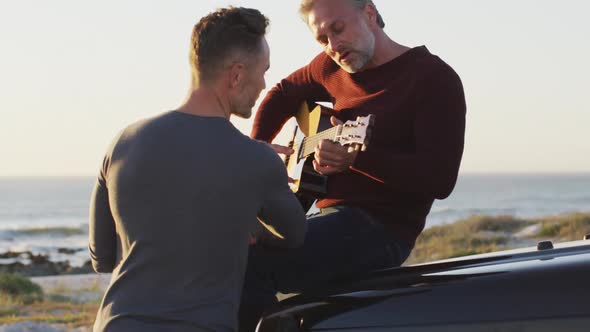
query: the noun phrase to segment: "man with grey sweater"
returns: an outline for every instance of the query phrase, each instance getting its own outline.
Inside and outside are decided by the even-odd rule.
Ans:
[[[265,87],[264,74],[269,66],[269,48],[264,36],[269,21],[258,10],[232,7],[218,10],[201,19],[194,27],[191,45],[192,88],[185,103],[176,110],[130,125],[114,141],[106,154],[91,200],[89,246],[93,267],[98,272],[112,272],[112,279],[100,306],[94,327],[94,331],[236,331],[237,315],[251,236],[260,221],[276,235],[259,240],[275,246],[296,247],[303,242],[306,227],[304,212],[289,188],[286,170],[276,152],[288,152],[251,139],[239,132],[228,120],[232,114],[247,118],[260,93]]]

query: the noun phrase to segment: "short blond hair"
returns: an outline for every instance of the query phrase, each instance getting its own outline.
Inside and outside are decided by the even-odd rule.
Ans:
[[[359,9],[363,9],[368,3],[374,7],[377,14],[377,22],[380,28],[384,28],[385,24],[382,18],[372,0],[347,0],[355,7]],[[299,12],[303,20],[307,23],[308,21],[308,16],[315,3],[316,0],[302,0],[300,5]]]

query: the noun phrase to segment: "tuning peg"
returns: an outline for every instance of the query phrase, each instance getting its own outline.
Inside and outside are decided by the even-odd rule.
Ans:
[[[357,144],[357,145],[354,146],[354,151],[358,152],[361,148],[361,146]]]
[[[350,153],[354,152],[355,151],[355,147],[353,146],[348,146],[348,148],[347,152]]]
[[[361,148],[361,152],[362,150],[363,152],[366,151],[367,145],[363,144]]]

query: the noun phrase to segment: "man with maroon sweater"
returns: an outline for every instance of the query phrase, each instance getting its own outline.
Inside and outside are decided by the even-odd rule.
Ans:
[[[452,68],[424,47],[409,48],[391,40],[383,30],[384,22],[371,0],[302,0],[300,12],[315,38],[325,50],[307,65],[285,78],[269,92],[260,107],[255,119],[251,137],[271,142],[286,121],[294,116],[303,101],[331,101],[337,113],[331,124],[370,114],[375,114],[375,123],[368,150],[348,152],[347,148],[326,140],[321,142],[315,153],[314,167],[317,172],[328,176],[328,194],[315,205],[323,211],[320,216],[308,220],[308,232],[303,246],[293,250],[277,250],[258,245],[251,246],[246,280],[241,307],[241,331],[249,330],[262,312],[275,302],[275,292],[295,292],[344,276],[403,264],[423,227],[434,200],[447,198],[454,188],[463,151],[466,106],[461,80]]]

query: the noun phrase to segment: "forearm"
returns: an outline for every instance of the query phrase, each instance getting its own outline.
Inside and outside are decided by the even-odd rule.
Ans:
[[[284,164],[278,156],[268,145],[260,143],[266,151],[261,157],[262,163],[260,170],[263,174],[260,186],[262,197],[261,204],[258,210],[258,220],[263,227],[258,228],[258,236],[257,241],[265,243],[270,245],[282,247],[296,247],[302,244],[304,240],[306,229],[306,217],[302,207],[298,200],[289,187],[287,173]]]
[[[112,272],[116,261],[116,237],[115,224],[110,210],[108,192],[104,184],[99,180],[96,184],[92,195],[90,207],[89,234],[89,251],[93,269],[97,272],[103,273]]]
[[[299,202],[290,191],[279,195],[268,201],[260,212],[258,218],[261,225],[257,234],[257,241],[272,246],[292,248],[297,247],[303,244],[307,227],[305,214]]]
[[[252,138],[265,141],[270,142],[274,139],[282,127],[291,117],[295,116],[303,102],[308,101],[327,101],[332,99],[324,88],[316,81],[312,72],[311,64],[294,72],[275,86],[269,91],[260,105],[255,117],[251,134]]]

